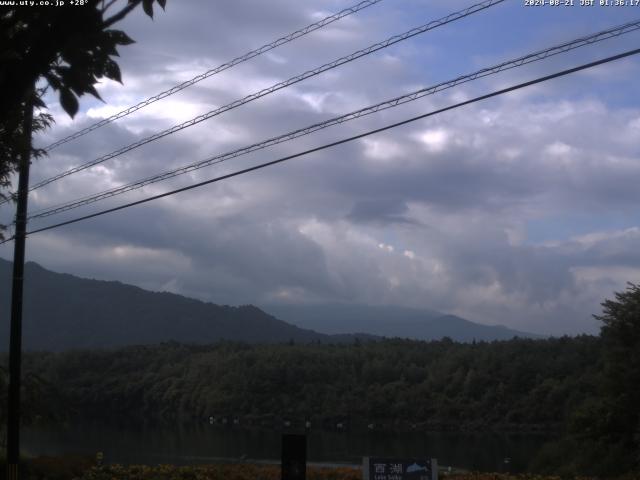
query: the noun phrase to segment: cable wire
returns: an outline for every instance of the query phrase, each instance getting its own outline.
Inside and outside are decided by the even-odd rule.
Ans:
[[[526,87],[614,61],[640,53],[640,48],[592,62],[541,77],[468,100],[382,127],[307,150],[221,176],[147,198],[108,209],[30,231],[28,235],[46,231],[86,220],[176,194],[261,169],[293,159],[385,131],[470,104],[501,95]],[[9,238],[0,244],[6,243],[13,238]]]
[[[304,136],[326,128],[407,103],[468,82],[527,64],[535,62],[591,44],[626,34],[640,29],[640,18],[638,20],[614,27],[542,50],[532,53],[468,74],[388,100],[275,137],[225,153],[213,156],[201,161],[183,166],[121,186],[33,212],[27,219],[43,218],[112,197],[209,166],[217,164],[259,150]]]
[[[30,187],[30,191],[37,189],[63,178],[114,158],[139,147],[204,121],[245,104],[324,72],[353,61],[357,59],[436,28],[461,19],[501,3],[506,0],[486,0],[418,27],[413,28],[401,34],[393,36],[385,40],[298,75],[240,99],[148,137],[110,153],[39,182]]]
[[[44,150],[50,151],[59,146],[78,138],[143,108],[155,102],[165,98],[189,87],[203,80],[272,50],[278,47],[326,26],[345,17],[378,3],[383,0],[365,0],[316,22],[238,57],[226,63],[222,64],[176,86],[155,95],[135,105],[130,107],[59,140],[45,147]]]

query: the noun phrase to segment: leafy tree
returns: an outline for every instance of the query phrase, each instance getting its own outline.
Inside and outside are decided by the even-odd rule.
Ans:
[[[26,424],[35,424],[41,422],[58,422],[64,420],[68,409],[57,388],[51,383],[45,380],[39,375],[33,372],[28,372],[25,376],[22,383],[22,393],[21,420]],[[0,364],[0,452],[5,449],[7,411],[6,411],[9,376],[8,369]]]
[[[634,458],[636,468],[640,466],[640,286],[629,282],[626,292],[615,292],[615,300],[606,300],[602,303],[603,314],[593,316],[603,323],[601,329],[604,351],[604,373],[603,380],[606,407],[605,420],[600,423],[606,431],[598,433],[601,435],[605,434],[625,448]]]
[[[537,460],[543,473],[549,473],[551,468],[556,473],[574,474],[578,473],[600,476],[620,475],[640,468],[640,364],[640,286],[630,283],[626,291],[615,293],[615,300],[606,299],[602,304],[602,314],[593,317],[602,322],[599,353],[594,351],[593,356],[598,359],[596,373],[590,381],[583,384],[582,401],[573,409],[568,419],[568,433],[558,442],[551,445]]]
[[[41,109],[45,107],[41,99],[45,90],[41,89],[34,93],[31,97],[20,102],[13,114],[5,114],[0,117],[0,199],[4,200],[8,197],[1,190],[10,187],[11,176],[17,169],[17,160],[25,149],[31,148],[31,158],[38,158],[44,155],[44,150],[36,149],[27,144],[27,138],[23,130],[24,123],[20,120],[24,117],[27,108],[35,107]],[[48,127],[53,121],[52,115],[40,110],[39,113],[33,116],[32,127],[33,132],[41,131]],[[4,226],[0,225],[0,239],[2,239],[2,230]]]
[[[79,106],[79,97],[88,94],[101,99],[95,87],[100,78],[107,78],[121,82],[121,72],[114,58],[118,55],[117,47],[130,44],[134,41],[122,31],[111,27],[140,5],[148,16],[152,17],[154,1],[164,9],[166,0],[129,0],[125,2],[116,0],[84,0],[84,4],[70,8],[30,7],[0,7],[0,110],[0,189],[7,189],[11,176],[17,169],[18,152],[24,151],[26,138],[22,130],[26,109],[34,105],[39,112],[34,118],[33,130],[37,131],[47,127],[53,119],[45,113],[46,106],[42,100],[43,91],[50,88],[57,92],[63,109],[72,117],[77,113]],[[46,86],[36,91],[36,99],[32,98],[34,85],[40,85],[43,79]],[[43,151],[32,150],[32,157],[41,156]]]

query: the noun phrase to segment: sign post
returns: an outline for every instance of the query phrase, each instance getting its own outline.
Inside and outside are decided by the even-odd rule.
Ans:
[[[282,461],[281,465],[282,471],[282,480],[306,480],[306,451],[307,447],[305,435],[285,434],[282,437]]]

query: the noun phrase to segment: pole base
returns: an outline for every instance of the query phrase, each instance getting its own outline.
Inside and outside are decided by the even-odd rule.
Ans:
[[[18,474],[19,466],[18,464],[7,464],[7,479],[10,480],[18,480],[19,476]]]

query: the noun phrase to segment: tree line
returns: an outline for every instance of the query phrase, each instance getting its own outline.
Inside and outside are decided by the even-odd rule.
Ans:
[[[601,350],[599,339],[584,336],[573,339],[517,340],[505,342],[461,344],[448,340],[425,342],[396,339],[347,345],[304,344],[260,345],[221,343],[209,346],[186,345],[175,343],[130,347],[112,351],[83,351],[30,354],[24,363],[27,367],[58,387],[76,413],[87,418],[174,424],[178,421],[208,421],[209,417],[241,420],[243,424],[276,425],[284,421],[308,420],[317,425],[331,426],[340,423],[349,428],[360,428],[371,424],[395,430],[410,428],[440,430],[481,429],[557,430],[565,423],[569,412],[578,407],[595,382]]]

